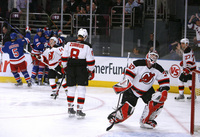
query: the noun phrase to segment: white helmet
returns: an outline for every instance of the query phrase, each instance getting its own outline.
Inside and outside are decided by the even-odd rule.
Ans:
[[[51,37],[50,40],[54,40],[54,41],[57,46],[58,42],[58,39],[55,37]]]
[[[188,38],[184,38],[180,40],[180,44],[181,43],[189,44],[189,39]]]
[[[146,59],[152,64],[156,63],[156,62],[159,57],[159,56],[157,52],[158,51],[149,51],[146,56]]]
[[[87,40],[88,35],[87,30],[82,28],[81,27],[78,31],[77,37],[78,35],[79,37],[79,35],[83,37],[85,42],[86,38]]]

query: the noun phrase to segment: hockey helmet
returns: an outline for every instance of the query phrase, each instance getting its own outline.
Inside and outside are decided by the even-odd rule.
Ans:
[[[40,28],[37,29],[37,34],[38,32],[42,32],[44,31]]]
[[[83,40],[86,40],[88,36],[88,33],[86,29],[80,28],[78,31],[78,32],[77,36],[81,36],[85,39]]]
[[[51,37],[52,31],[48,30],[47,31],[46,30],[44,34],[46,35],[44,36]]]
[[[56,37],[51,37],[50,39],[51,41],[52,39],[57,46],[58,40]]]
[[[17,34],[13,32],[13,33],[10,34],[11,41],[12,40],[13,40],[17,38]]]
[[[158,58],[159,58],[159,56],[157,52],[158,51],[153,50],[155,51],[149,51],[146,56],[146,59],[151,63],[149,64],[153,64],[156,63]]]
[[[188,38],[184,38],[180,40],[180,43],[189,44],[189,39]]]

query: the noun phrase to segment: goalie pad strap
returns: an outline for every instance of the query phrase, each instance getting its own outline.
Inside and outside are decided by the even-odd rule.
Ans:
[[[153,112],[155,116],[151,119],[152,120],[156,118],[157,116],[160,112],[159,109],[163,107],[164,103],[157,103],[151,100],[148,104],[148,106],[145,106],[145,107],[144,111],[142,115],[142,120],[141,118],[142,122],[143,123],[147,123],[145,122],[149,121],[152,114]],[[155,111],[159,112],[159,113],[156,113],[156,116],[154,112],[157,112]]]
[[[111,113],[111,114],[113,117],[110,117],[110,120],[113,120],[115,121],[115,123],[123,122],[124,121],[132,115],[134,111],[134,107],[126,101],[120,108],[119,107],[115,114],[116,115],[115,119],[112,118],[114,118],[114,114],[113,116],[114,113]]]
[[[120,82],[114,85],[113,88],[116,94],[123,92],[130,88],[132,85],[129,81],[130,80],[126,79],[124,80],[123,80]]]

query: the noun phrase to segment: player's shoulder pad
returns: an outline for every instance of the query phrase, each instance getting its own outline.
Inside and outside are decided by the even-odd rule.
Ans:
[[[164,70],[162,66],[160,64],[156,63],[153,65],[153,69],[154,68],[161,72],[162,74],[164,71]]]
[[[133,63],[136,67],[139,66],[146,66],[146,60],[142,59],[137,60],[133,61]]]
[[[93,46],[89,43],[84,41],[80,41],[80,43],[88,45],[91,49],[92,47]]]
[[[192,49],[188,46],[184,51],[184,53],[189,53],[191,50]]]

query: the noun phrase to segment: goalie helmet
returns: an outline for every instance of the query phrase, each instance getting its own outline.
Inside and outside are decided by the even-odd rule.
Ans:
[[[82,36],[84,38],[84,42],[87,38],[88,36],[88,33],[86,29],[81,28],[81,29],[78,30],[78,32],[77,36]]]
[[[149,64],[153,64],[156,63],[158,58],[159,58],[159,56],[157,52],[158,51],[149,51],[146,56],[146,59],[151,63]]]
[[[180,40],[180,43],[189,44],[189,39],[188,38],[184,38]]]

